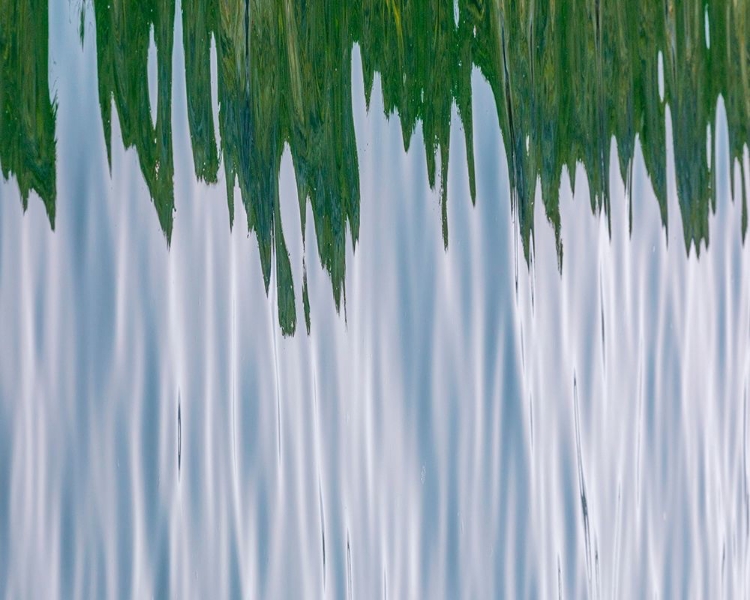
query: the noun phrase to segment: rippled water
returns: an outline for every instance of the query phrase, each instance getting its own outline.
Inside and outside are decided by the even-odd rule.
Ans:
[[[357,8],[334,2],[184,0],[61,2],[0,0],[0,397],[0,597],[472,597],[746,597],[750,592],[750,499],[747,432],[750,373],[750,252],[745,239],[750,168],[750,3],[721,1],[519,3],[460,0],[456,3],[365,0]]]

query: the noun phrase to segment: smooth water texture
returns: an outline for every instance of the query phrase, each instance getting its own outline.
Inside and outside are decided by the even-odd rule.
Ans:
[[[747,597],[750,592],[750,474],[748,441],[750,374],[750,249],[745,241],[750,163],[750,2],[534,2],[365,0],[361,3],[215,0],[92,1],[0,0],[0,384],[0,597],[359,598]]]

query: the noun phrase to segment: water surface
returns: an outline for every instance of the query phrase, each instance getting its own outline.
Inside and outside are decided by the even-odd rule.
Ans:
[[[750,4],[727,2],[548,2],[333,2],[169,0],[76,3],[0,0],[0,369],[0,597],[745,597],[750,583],[747,410],[750,381],[750,252],[746,243],[750,129]]]

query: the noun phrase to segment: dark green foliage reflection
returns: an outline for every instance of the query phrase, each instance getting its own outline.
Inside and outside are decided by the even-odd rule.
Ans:
[[[727,113],[730,164],[743,166],[743,150],[750,141],[750,2],[677,0],[616,2],[612,0],[527,1],[458,0],[457,4],[435,0],[364,0],[360,2],[285,0],[185,0],[176,16],[174,0],[93,0],[101,116],[110,157],[112,108],[116,111],[125,146],[134,146],[167,242],[172,232],[174,206],[171,119],[171,91],[175,20],[181,18],[189,126],[196,177],[209,183],[217,182],[223,164],[231,227],[235,184],[239,187],[249,228],[256,233],[266,291],[275,267],[280,325],[286,335],[296,330],[296,306],[289,258],[280,222],[278,177],[282,151],[288,146],[294,163],[304,238],[306,203],[310,202],[320,261],[330,275],[337,308],[344,297],[346,237],[356,245],[359,228],[359,174],[352,105],[351,56],[354,43],[360,48],[367,105],[378,72],[386,113],[398,115],[407,150],[418,124],[422,129],[430,185],[440,187],[444,244],[448,244],[446,184],[452,107],[456,107],[465,134],[471,198],[475,195],[471,74],[477,68],[492,88],[507,158],[514,211],[527,261],[532,254],[535,199],[539,197],[556,236],[561,269],[559,191],[563,167],[572,175],[580,162],[588,177],[592,210],[610,213],[609,168],[614,137],[622,179],[630,184],[637,139],[667,227],[667,105],[671,116],[676,190],[682,215],[685,249],[698,251],[709,242],[708,217],[716,202],[715,159],[707,144],[721,97]],[[54,110],[47,86],[47,22],[28,15],[46,15],[42,0],[0,0],[6,24],[0,30],[0,159],[5,177],[15,173],[25,199],[32,188],[42,197],[54,224],[55,174]],[[157,53],[158,97],[148,98],[148,49],[153,34]],[[211,45],[217,57],[218,132],[211,94]],[[306,325],[310,330],[306,275],[303,300]],[[743,187],[743,238],[748,223]],[[151,103],[156,102],[156,123],[151,118]]]
[[[42,198],[52,229],[55,223],[56,174],[55,169],[55,118],[56,108],[50,96],[48,81],[48,20],[46,0],[0,0],[0,166],[5,180],[12,175],[16,176],[25,210],[30,191],[34,190]]]

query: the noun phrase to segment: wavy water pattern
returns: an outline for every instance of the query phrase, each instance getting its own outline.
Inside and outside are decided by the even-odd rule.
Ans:
[[[742,191],[749,185],[743,3],[662,5],[642,20],[599,3],[582,24],[602,78],[612,63],[647,75],[613,77],[640,100],[618,105],[613,86],[559,89],[548,107],[531,85],[589,63],[562,48],[572,13],[550,26],[559,55],[530,51],[541,43],[538,4],[461,3],[430,20],[391,0],[345,21],[332,3],[302,23],[299,3],[258,3],[276,34],[295,21],[297,38],[254,32],[240,5],[236,14],[210,10],[210,4],[158,2],[132,20],[128,2],[93,3],[83,13],[68,3],[49,3],[47,52],[9,52],[8,27],[0,29],[2,128],[18,113],[13,136],[0,138],[0,597],[746,597],[749,585],[748,392],[750,392],[750,248],[743,241],[747,218]],[[293,88],[274,87],[274,61],[236,72],[244,58],[241,45],[227,55],[228,26],[248,50],[323,43],[342,63],[300,62],[301,121],[289,126]],[[461,91],[426,93],[425,63],[448,73],[453,50],[413,49],[425,40],[440,39],[442,29],[470,32],[471,61],[462,58]],[[610,33],[616,18],[655,41],[645,61],[633,50],[642,36]],[[31,60],[41,82],[26,91],[6,75]],[[276,94],[279,114],[260,110],[247,98]],[[227,198],[246,211],[229,229]],[[418,67],[391,57],[432,57]],[[328,109],[350,129],[334,129]],[[230,94],[229,73],[245,92]],[[436,38],[416,35],[428,23]]]

